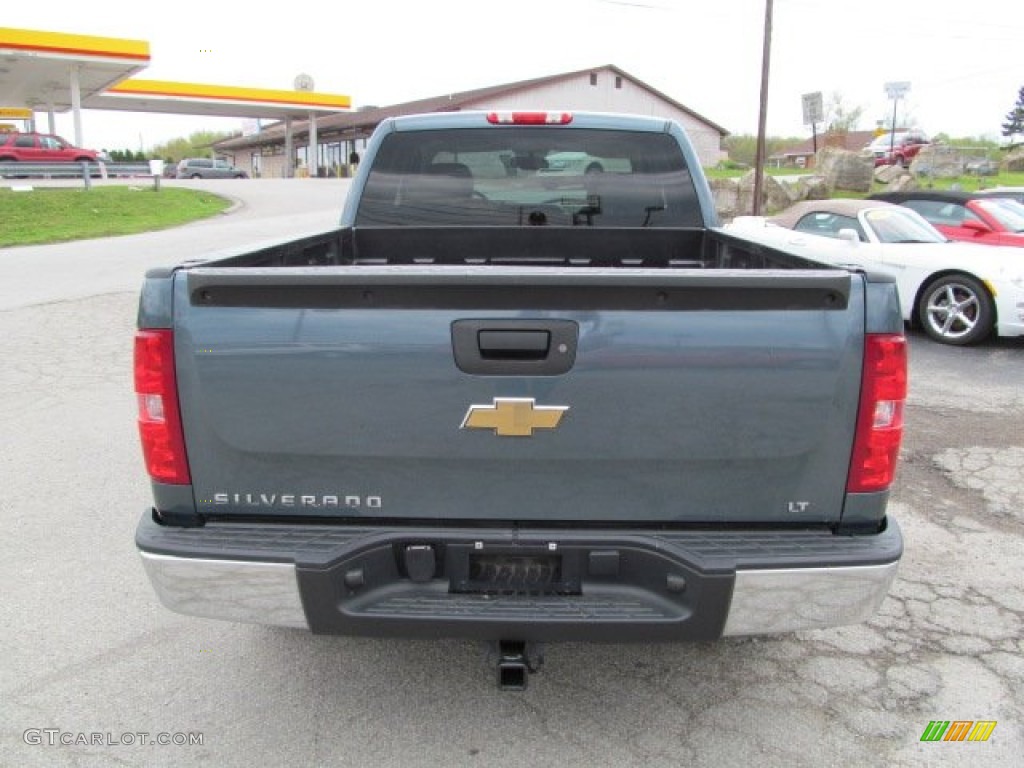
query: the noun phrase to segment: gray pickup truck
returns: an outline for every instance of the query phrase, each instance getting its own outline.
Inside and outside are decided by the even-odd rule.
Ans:
[[[165,606],[185,614],[350,635],[475,638],[494,644],[500,685],[521,689],[547,641],[671,641],[816,628],[865,621],[885,597],[903,550],[900,530],[885,512],[902,434],[907,358],[896,288],[891,279],[815,263],[719,230],[708,187],[682,128],[659,118],[565,113],[459,113],[388,119],[375,132],[336,229],[319,235],[148,273],[141,293],[135,363],[141,437],[155,502],[143,515],[135,537],[148,576]],[[547,158],[569,154],[601,161],[554,170]]]

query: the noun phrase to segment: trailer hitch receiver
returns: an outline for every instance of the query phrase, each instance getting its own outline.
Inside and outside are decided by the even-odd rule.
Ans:
[[[521,691],[526,689],[528,681],[528,674],[537,672],[543,664],[543,653],[540,645],[521,641],[499,641],[497,651],[497,680],[499,689],[505,691]]]

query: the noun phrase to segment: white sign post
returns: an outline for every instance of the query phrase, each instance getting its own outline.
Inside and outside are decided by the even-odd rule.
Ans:
[[[823,121],[823,103],[821,91],[802,95],[803,124],[812,126],[813,147],[815,154],[817,153],[816,124]]]
[[[906,81],[897,81],[893,82],[889,82],[884,85],[885,90],[889,99],[896,100],[905,97],[911,88],[911,83]]]
[[[813,125],[823,121],[823,100],[821,91],[802,95],[803,121],[804,125]]]
[[[904,98],[911,88],[911,83],[907,81],[895,81],[885,83],[884,88],[889,99],[893,100],[893,112],[892,125],[890,135],[890,159],[894,150],[896,127],[896,120],[897,106],[899,99]]]

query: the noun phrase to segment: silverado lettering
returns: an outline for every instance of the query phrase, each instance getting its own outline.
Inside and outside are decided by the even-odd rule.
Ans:
[[[336,495],[318,495],[259,493],[235,493],[215,492],[213,496],[213,505],[238,505],[263,507],[286,506],[297,506],[323,508],[338,508],[342,507],[357,508],[364,506],[378,509],[382,507],[382,499],[378,496]]]

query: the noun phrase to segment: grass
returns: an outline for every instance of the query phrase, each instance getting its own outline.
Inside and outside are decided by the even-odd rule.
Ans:
[[[967,192],[973,192],[998,186],[1005,186],[1020,187],[1024,186],[1024,172],[1001,172],[998,176],[981,177],[969,175],[948,179],[917,179],[919,188],[940,190],[949,189],[956,185],[961,190]]]
[[[1024,172],[1008,172],[1002,171],[996,176],[980,176],[969,175],[948,179],[918,179],[919,186],[938,189],[948,189],[954,184],[959,184],[964,191],[971,191],[998,186],[1024,186]],[[704,174],[708,179],[740,178],[751,169],[742,170],[715,168],[704,168]],[[768,167],[765,174],[771,176],[813,175],[814,169],[784,168],[776,168]]]
[[[136,233],[172,227],[217,214],[231,205],[227,199],[203,191],[166,187],[156,192],[151,186],[143,188],[123,186],[98,186],[91,189],[36,189],[32,191],[15,192],[9,189],[0,189],[0,247],[52,243]]]
[[[957,189],[964,192],[974,192],[999,186],[1024,187],[1024,172],[1001,172],[996,176],[989,176],[981,177],[973,175],[967,175],[950,178],[930,178],[916,177],[917,189],[936,190],[946,190]],[[870,194],[876,194],[887,191],[887,185],[874,182]],[[835,197],[861,198],[867,196],[861,194],[837,191]]]
[[[709,179],[739,178],[743,176],[751,170],[750,168],[742,169],[713,167],[715,168],[703,168],[705,176]],[[794,168],[777,168],[771,167],[766,169],[766,174],[772,176],[781,176],[806,175],[813,172],[806,169]]]
[[[1024,187],[1024,172],[1010,172],[1002,171],[996,176],[983,176],[965,175],[960,177],[939,179],[917,178],[918,189],[948,190],[955,188],[965,192],[973,192],[998,186]],[[708,179],[738,178],[745,174],[746,170],[707,168],[703,170]],[[813,174],[814,170],[808,170],[789,168],[766,168],[766,174],[770,176],[786,176],[804,174]],[[839,198],[862,198],[868,196],[860,193],[838,190],[832,196]],[[887,185],[874,182],[869,195],[886,191]]]

